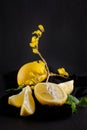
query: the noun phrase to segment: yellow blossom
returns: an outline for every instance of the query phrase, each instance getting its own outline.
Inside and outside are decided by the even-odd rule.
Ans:
[[[35,42],[37,39],[37,37],[36,36],[32,36],[31,42]]]
[[[36,46],[36,42],[31,42],[30,45],[30,47],[35,47]]]
[[[67,71],[63,68],[61,68],[57,69],[57,70],[60,75],[67,76],[68,78],[69,75]]]
[[[38,50],[35,48],[32,49],[33,53],[38,54]]]
[[[30,47],[34,47],[38,46],[38,38],[34,39],[33,36],[30,44]]]
[[[40,30],[36,30],[38,31],[35,31],[31,34],[35,34],[41,37],[42,33]]]
[[[43,25],[38,25],[38,28],[43,32],[44,32],[44,28]]]

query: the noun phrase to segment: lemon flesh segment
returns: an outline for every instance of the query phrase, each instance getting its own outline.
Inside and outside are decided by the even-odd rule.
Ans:
[[[8,98],[8,104],[12,105],[19,108],[20,107],[21,107],[23,100],[25,89],[23,89],[19,94],[13,95]]]
[[[74,80],[69,80],[71,81],[68,81],[61,83],[58,84],[58,87],[62,88],[65,93],[67,94],[71,94],[74,89]]]
[[[34,99],[31,92],[30,91],[28,86],[25,91],[24,96],[23,102],[21,107],[20,114],[22,116],[28,116],[34,113],[35,111],[35,104]]]
[[[49,105],[50,106],[59,105],[59,106],[64,104],[66,102],[67,98],[67,95],[60,87],[59,88],[57,84],[48,82],[49,83],[39,83],[35,86],[34,91],[35,96],[38,101],[43,105]]]
[[[32,95],[32,91],[30,87],[31,86],[27,86],[24,88],[23,89],[20,93],[9,97],[8,100],[8,104],[12,105],[16,107],[21,108],[20,113],[21,116],[27,116],[33,114],[35,111],[35,103]]]
[[[45,68],[45,63],[40,60],[38,62],[36,61],[27,63],[22,66],[19,70],[17,75],[17,79],[18,85],[31,85],[36,84],[46,79],[47,75],[46,66]]]

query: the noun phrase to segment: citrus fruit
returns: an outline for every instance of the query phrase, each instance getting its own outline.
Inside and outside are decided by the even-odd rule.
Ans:
[[[21,92],[15,95],[10,96],[8,99],[8,104],[18,107],[21,107],[23,100],[25,90],[24,88]]]
[[[34,113],[35,111],[35,104],[34,99],[29,89],[30,88],[26,88],[24,95],[23,103],[22,104],[20,114],[22,116],[28,116]]]
[[[21,116],[27,116],[33,114],[35,111],[35,104],[32,94],[31,88],[28,86],[27,86],[24,88],[23,89],[20,93],[9,97],[8,100],[8,104],[18,107],[20,107],[21,108],[20,113]]]
[[[67,94],[71,94],[74,88],[74,80],[69,80],[71,81],[68,81],[61,83],[58,84],[58,87],[62,88],[65,93]]]
[[[43,104],[44,105],[54,106],[55,105],[61,105],[65,103],[67,99],[67,95],[60,87],[59,88],[57,84],[48,82],[46,83],[37,83],[39,84],[35,85],[34,92],[35,96],[39,103]]]
[[[23,65],[19,70],[17,75],[17,79],[18,85],[31,85],[36,84],[46,79],[47,75],[47,72],[45,67],[45,63],[40,60],[38,61],[30,62]]]

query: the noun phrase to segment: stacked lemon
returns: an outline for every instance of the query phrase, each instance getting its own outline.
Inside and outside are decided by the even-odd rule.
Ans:
[[[74,81],[72,80],[58,84],[53,83],[49,82],[45,83],[47,82],[38,83],[36,86],[35,84],[34,91],[35,96],[39,103],[41,103],[43,105],[55,106],[54,105],[58,106],[62,105],[66,102],[67,98],[67,94],[69,94],[73,91],[74,87]],[[20,113],[21,116],[27,116],[33,114],[35,111],[35,103],[34,99],[32,95],[32,91],[30,86],[26,86],[19,94],[11,96],[8,99],[8,103],[11,105],[21,108]]]

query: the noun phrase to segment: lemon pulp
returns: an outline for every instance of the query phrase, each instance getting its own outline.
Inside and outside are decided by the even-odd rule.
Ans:
[[[33,99],[31,88],[28,86],[27,86],[24,88],[23,89],[20,93],[9,97],[8,100],[8,104],[12,105],[16,107],[20,107],[20,115],[23,116],[27,116],[33,114],[35,111],[35,106],[34,97]]]
[[[61,83],[58,84],[58,87],[62,88],[65,93],[67,94],[71,94],[74,88],[74,80],[69,80],[71,81],[68,81]]]
[[[34,93],[36,98],[41,104],[46,105],[50,105],[48,106],[55,105],[61,105],[65,103],[67,99],[67,95],[60,87],[59,88],[57,84],[48,82],[49,83],[39,83],[35,86],[34,91]]]

